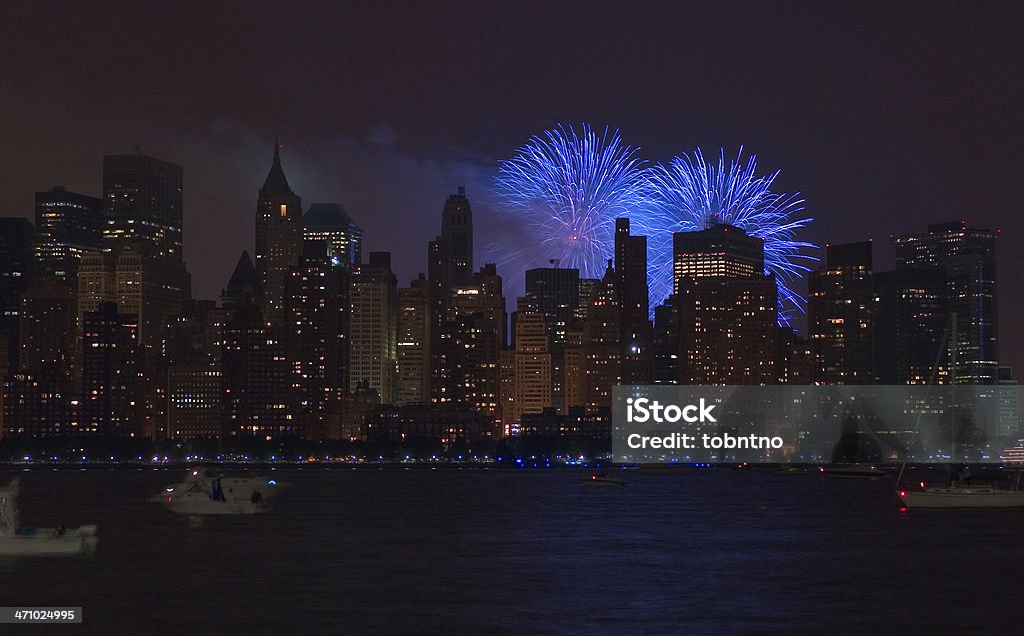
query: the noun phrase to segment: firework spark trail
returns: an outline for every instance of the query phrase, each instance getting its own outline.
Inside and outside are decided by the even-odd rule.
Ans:
[[[802,311],[806,300],[789,286],[810,268],[801,261],[817,261],[803,251],[817,248],[813,244],[796,240],[796,232],[811,222],[812,218],[800,217],[804,202],[799,194],[774,193],[771,188],[780,171],[757,177],[756,155],[751,155],[744,165],[741,148],[736,159],[727,164],[723,150],[716,165],[706,161],[699,149],[688,155],[674,158],[668,167],[659,164],[647,171],[652,194],[651,213],[647,221],[652,243],[650,268],[654,270],[652,298],[660,302],[672,291],[672,232],[702,231],[709,222],[727,223],[742,228],[750,235],[764,239],[766,273],[774,273],[779,287],[779,323],[787,324],[796,311]]]
[[[503,206],[524,222],[532,242],[528,248],[512,253],[499,254],[499,261],[522,269],[545,266],[553,259],[562,267],[579,269],[582,277],[600,277],[613,251],[615,217],[630,216],[640,229],[646,228],[642,220],[647,184],[643,169],[645,162],[637,157],[638,149],[623,144],[618,131],[609,133],[607,127],[601,135],[584,123],[578,128],[561,126],[534,137],[516,153],[513,159],[502,162],[496,180],[496,193]]]

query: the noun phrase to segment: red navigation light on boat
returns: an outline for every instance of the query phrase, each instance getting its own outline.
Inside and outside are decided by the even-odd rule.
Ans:
[[[900,497],[904,497],[906,496],[906,492],[901,490],[899,493]]]

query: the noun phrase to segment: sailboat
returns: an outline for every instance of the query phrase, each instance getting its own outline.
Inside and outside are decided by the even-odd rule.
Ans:
[[[926,487],[922,481],[921,490],[908,490],[900,486],[907,462],[906,457],[903,462],[896,482],[898,495],[906,508],[997,508],[1024,507],[1024,481],[1020,467],[1014,470],[1009,489],[996,488],[989,484],[972,486],[969,478],[963,472],[945,486],[936,486]],[[955,373],[957,360],[956,333],[957,315],[953,312],[951,320],[952,341],[955,345],[951,347],[951,385],[955,387]],[[951,460],[955,455],[955,426],[952,435],[953,451],[950,456]],[[939,361],[937,357],[935,368],[937,370]],[[942,352],[940,348],[939,358]]]

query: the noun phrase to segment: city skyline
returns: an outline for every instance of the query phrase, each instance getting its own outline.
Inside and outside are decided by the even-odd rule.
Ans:
[[[462,185],[440,205],[440,233],[421,247],[426,273],[402,285],[392,268],[392,253],[372,251],[362,260],[364,232],[340,204],[317,203],[305,209],[290,184],[276,139],[269,168],[255,198],[255,259],[244,249],[218,301],[193,298],[181,256],[182,167],[144,154],[104,156],[104,204],[59,188],[37,193],[38,236],[24,219],[3,217],[3,301],[10,309],[3,333],[8,352],[0,433],[43,435],[80,434],[154,439],[206,437],[404,442],[408,436],[431,438],[449,447],[455,442],[549,434],[602,441],[607,436],[614,386],[656,384],[946,384],[1017,385],[999,352],[997,233],[958,222],[928,224],[923,231],[890,237],[897,254],[896,269],[875,270],[872,241],[826,245],[823,262],[810,272],[807,335],[779,319],[783,294],[779,277],[768,262],[769,241],[710,214],[699,229],[671,233],[671,296],[650,309],[648,290],[650,263],[649,235],[634,233],[629,215],[603,221],[614,228],[600,278],[552,262],[523,272],[524,294],[510,299],[496,264],[474,261],[474,210]],[[1011,436],[1019,429],[1019,406],[1006,402],[990,435]],[[648,210],[634,209],[644,228]],[[729,205],[746,206],[737,195]]]
[[[126,55],[114,43],[144,8],[128,7],[99,16],[73,7],[54,14],[33,6],[12,9],[9,24],[47,23],[46,47],[39,47],[29,28],[13,29],[0,48],[15,63],[0,70],[0,116],[20,123],[7,137],[6,177],[28,188],[0,190],[0,208],[6,216],[31,216],[32,194],[62,183],[70,190],[98,197],[102,153],[129,153],[137,143],[145,153],[185,166],[185,249],[198,297],[215,298],[243,248],[252,249],[251,189],[261,183],[268,143],[280,134],[293,187],[307,202],[338,201],[365,230],[365,251],[391,251],[399,280],[412,279],[420,269],[420,236],[434,236],[433,201],[464,183],[480,218],[494,219],[478,229],[477,254],[502,236],[521,244],[524,235],[492,210],[491,181],[499,159],[507,158],[532,135],[561,121],[616,127],[653,162],[694,150],[757,153],[764,169],[781,169],[780,190],[802,192],[816,221],[806,237],[819,245],[875,238],[880,269],[894,262],[887,236],[915,232],[930,222],[967,218],[972,224],[1022,236],[1024,221],[1015,211],[1015,139],[1020,137],[1021,86],[1009,81],[1021,49],[1009,26],[1018,22],[1019,9],[1009,5],[903,6],[861,4],[853,21],[841,7],[756,6],[692,8],[684,21],[661,21],[658,12],[597,3],[584,8],[538,5],[518,16],[485,6],[405,7],[399,17],[377,8],[320,7],[318,35],[281,39],[274,24],[298,18],[287,8],[269,5],[249,16],[219,15],[191,21],[187,12],[148,22],[147,40],[168,53],[154,60]],[[1015,368],[1024,365],[1024,333],[1003,333],[1004,354]],[[1024,295],[1003,293],[1003,323],[1024,309]],[[566,48],[563,35],[581,27],[595,45]],[[1006,249],[999,264],[1008,272],[1024,271],[1024,258]],[[746,42],[758,55],[741,57],[724,42]],[[104,69],[122,80],[96,83],[88,69]],[[389,236],[388,229],[399,223],[413,239]],[[589,69],[597,81],[562,69]],[[704,90],[700,77],[724,78]],[[721,24],[716,36],[697,25]],[[902,28],[926,19],[929,28]],[[453,34],[442,43],[430,33]],[[137,91],[141,82],[160,91]],[[185,48],[178,33],[191,33]]]

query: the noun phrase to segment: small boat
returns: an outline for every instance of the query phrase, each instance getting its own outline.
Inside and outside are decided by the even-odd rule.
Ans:
[[[205,469],[193,469],[185,482],[169,486],[161,493],[151,498],[173,512],[188,515],[222,515],[261,514],[270,511],[269,501],[279,486],[274,479],[256,478],[233,478],[209,475]]]
[[[621,486],[625,485],[625,481],[611,476],[606,473],[595,473],[586,478],[582,478],[580,482],[593,486]]]
[[[19,490],[17,480],[5,488],[0,488],[0,556],[65,556],[94,553],[98,544],[97,525],[86,525],[75,528],[66,528],[62,527],[38,529],[27,526],[19,527],[17,500]]]
[[[826,475],[845,477],[868,478],[878,478],[884,476],[886,472],[872,465],[852,464],[833,464],[819,467],[819,472]]]
[[[775,472],[776,475],[783,476],[787,476],[804,475],[808,472],[806,467],[789,465],[787,464],[779,467]]]
[[[1024,506],[1024,491],[995,488],[991,486],[972,486],[952,485],[947,487],[929,487],[922,490],[900,490],[898,494],[905,507],[910,508],[1003,508]]]

